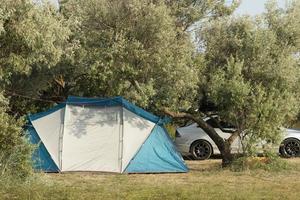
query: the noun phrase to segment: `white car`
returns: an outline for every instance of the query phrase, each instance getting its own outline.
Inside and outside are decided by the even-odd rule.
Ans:
[[[178,128],[176,131],[175,143],[179,151],[185,156],[191,156],[197,160],[203,160],[207,159],[212,155],[216,155],[221,153],[218,148],[211,138],[206,134],[204,130],[198,127],[196,123],[192,123],[184,127]],[[292,129],[285,129],[283,137],[283,140],[278,148],[280,154],[285,157],[294,157],[300,155],[300,130]],[[222,130],[218,127],[214,120],[209,117],[203,119],[215,129],[218,134],[225,139],[229,138],[234,129],[235,128],[223,122],[219,122],[222,127]],[[242,153],[242,147],[239,139],[236,139],[232,145],[232,153]],[[211,117],[215,118],[218,116],[213,116]]]

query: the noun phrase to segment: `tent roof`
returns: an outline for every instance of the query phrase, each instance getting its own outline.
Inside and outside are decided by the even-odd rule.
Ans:
[[[62,108],[67,104],[68,105],[72,105],[91,106],[102,106],[106,107],[115,106],[120,106],[124,107],[130,111],[154,123],[164,122],[159,117],[129,102],[122,97],[118,96],[117,97],[105,98],[91,98],[83,97],[69,96],[66,102],[64,103],[59,104],[48,110],[44,112],[42,112],[35,114],[29,116],[29,121],[33,121],[40,118],[52,113]]]

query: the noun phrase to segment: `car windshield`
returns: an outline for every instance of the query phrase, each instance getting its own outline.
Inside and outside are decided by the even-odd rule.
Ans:
[[[214,128],[219,128],[219,127],[215,120],[214,120],[210,118],[211,119],[209,119],[205,122],[207,123]]]
[[[234,129],[237,128],[233,125],[229,123],[224,121],[220,121],[221,128],[222,127],[228,129]]]
[[[216,121],[218,117],[216,116],[212,117],[215,119],[209,118],[211,119],[206,120],[207,123],[214,128],[220,128]],[[235,125],[234,127],[233,125],[229,123],[224,121],[220,121],[219,123],[221,127],[221,128],[226,129],[235,129]]]

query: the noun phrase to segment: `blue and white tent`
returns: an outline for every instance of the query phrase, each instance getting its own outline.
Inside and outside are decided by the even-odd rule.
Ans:
[[[96,171],[126,173],[150,173],[173,172],[187,172],[187,168],[181,156],[177,151],[172,141],[163,126],[162,120],[158,117],[130,103],[121,97],[117,97],[106,99],[73,97],[69,97],[66,103],[60,104],[48,111],[29,116],[29,125],[27,130],[31,142],[39,145],[33,157],[36,169],[48,172],[83,171]]]

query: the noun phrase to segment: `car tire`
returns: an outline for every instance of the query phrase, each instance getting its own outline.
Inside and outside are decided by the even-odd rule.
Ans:
[[[293,157],[300,156],[300,141],[294,138],[289,138],[285,140],[281,143],[279,150],[279,154],[280,153],[282,157],[289,158]]]
[[[196,160],[205,160],[209,158],[212,154],[212,147],[210,143],[204,140],[198,140],[194,142],[193,142],[191,146],[190,151],[192,155],[192,157]]]

